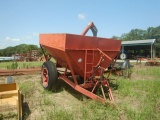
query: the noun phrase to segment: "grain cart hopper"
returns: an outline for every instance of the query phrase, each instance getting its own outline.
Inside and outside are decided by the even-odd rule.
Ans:
[[[89,29],[94,26],[91,25],[94,23],[90,23],[92,24],[81,34],[83,35],[67,34],[40,34],[40,38],[39,42],[43,52],[45,48],[49,54],[49,56],[53,57],[56,61],[55,65],[53,62],[49,61],[49,57],[46,57],[46,62],[43,63],[41,73],[43,87],[48,90],[54,88],[56,84],[58,78],[64,81],[68,84],[73,88],[83,94],[93,99],[98,100],[102,102],[105,102],[106,98],[106,91],[111,101],[114,101],[111,90],[109,86],[109,77],[110,73],[104,77],[104,71],[111,63],[115,63],[121,47],[121,42],[120,40],[116,40],[105,38],[96,37],[96,33],[93,37],[89,36],[84,36],[88,30]],[[95,92],[97,88],[100,88],[101,92],[101,96],[96,95]],[[72,76],[73,80],[70,79],[70,76]],[[61,67],[60,71],[58,68]],[[105,88],[106,90],[102,89]]]

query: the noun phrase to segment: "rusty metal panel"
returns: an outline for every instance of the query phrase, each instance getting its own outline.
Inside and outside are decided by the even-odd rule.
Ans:
[[[51,48],[59,49],[60,50],[64,51],[65,49],[66,34],[40,34],[40,39],[39,43],[44,46]]]
[[[76,35],[70,34],[66,34],[66,49],[73,50],[96,50],[98,48],[104,51],[119,51],[121,47],[121,41],[119,40],[115,40],[106,38],[94,37],[88,36]]]

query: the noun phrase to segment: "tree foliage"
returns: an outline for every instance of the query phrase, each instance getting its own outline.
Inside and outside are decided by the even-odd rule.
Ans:
[[[155,46],[157,55],[159,55],[160,53],[160,26],[156,27],[150,27],[146,29],[148,30],[136,29],[132,29],[130,32],[122,34],[119,38],[119,36],[113,36],[112,39],[119,39],[123,41],[136,40],[154,39],[156,39],[156,41]],[[25,44],[21,44],[13,47],[8,47],[4,49],[0,50],[0,56],[10,56],[14,54],[23,53],[27,53],[29,51],[34,50],[38,50],[41,56],[42,54],[42,52],[40,48],[36,45],[29,45]]]
[[[156,51],[156,54],[159,55],[160,53],[160,26],[156,27],[150,27],[146,29],[148,30],[136,29],[132,29],[129,33],[125,33],[120,36],[121,37],[115,36],[114,36],[111,38],[118,39],[119,39],[123,41],[135,40],[139,40],[152,39],[156,39],[155,47]]]
[[[0,50],[0,56],[10,56],[14,54],[25,53],[26,53],[32,50],[38,50],[39,53],[42,54],[41,49],[36,45],[29,45],[25,44],[21,44],[13,47],[8,47],[4,49]]]

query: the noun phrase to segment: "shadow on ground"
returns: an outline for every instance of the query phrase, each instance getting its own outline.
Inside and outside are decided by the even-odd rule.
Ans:
[[[59,93],[63,91],[64,90],[65,90],[73,96],[79,100],[84,101],[82,100],[90,99],[90,98],[84,95],[77,91],[62,80],[60,79],[59,78],[55,89],[52,90],[52,92],[57,93]],[[96,87],[94,93],[101,97],[103,97],[101,90],[99,87]],[[110,85],[110,86],[113,91],[118,89],[118,85],[116,84],[111,82]],[[105,87],[104,86],[104,91],[106,94],[107,100],[108,98],[108,92],[107,94],[108,89]],[[93,89],[86,89],[90,91]],[[71,79],[72,81],[72,78],[68,78]]]

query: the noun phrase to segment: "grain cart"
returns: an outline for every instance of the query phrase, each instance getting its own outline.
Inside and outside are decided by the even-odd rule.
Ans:
[[[112,63],[113,63],[115,64],[117,57],[119,54],[121,47],[121,42],[120,40],[116,40],[105,38],[96,37],[95,33],[93,37],[91,36],[84,36],[88,30],[89,29],[96,30],[95,27],[93,23],[91,23],[87,29],[86,28],[82,34],[83,35],[67,34],[40,34],[40,38],[39,42],[43,52],[45,54],[44,49],[46,49],[49,54],[50,57],[45,56],[46,62],[43,63],[41,71],[42,83],[44,88],[48,90],[53,89],[55,86],[58,78],[64,81],[68,84],[73,88],[86,96],[99,101],[104,102],[106,101],[106,91],[111,101],[114,101],[111,90],[109,84],[109,77],[111,72],[109,72],[106,76],[105,78],[104,74],[104,70]],[[100,96],[95,94],[97,88],[102,91]],[[50,58],[51,57],[52,57],[56,60],[55,64],[49,60]],[[74,79],[72,80],[71,78],[70,80],[70,76]]]

